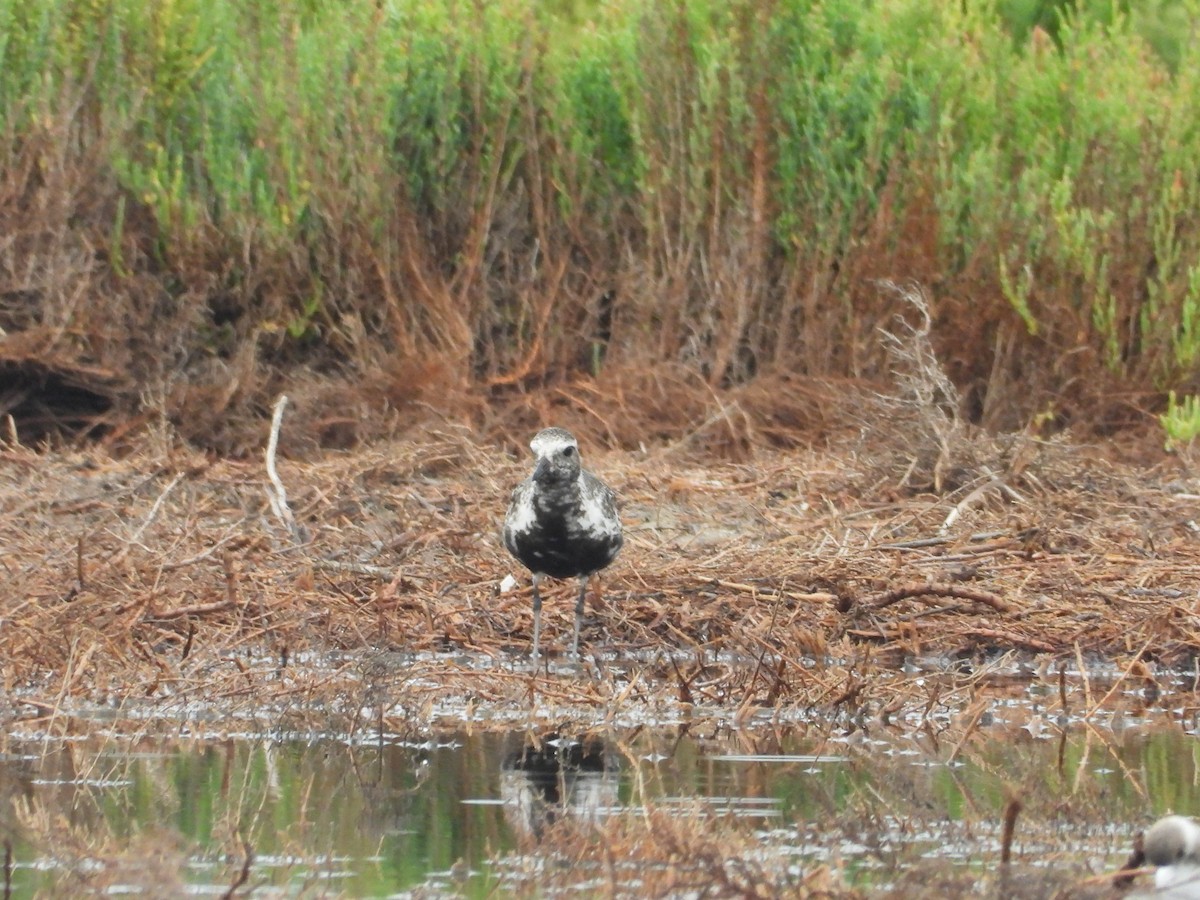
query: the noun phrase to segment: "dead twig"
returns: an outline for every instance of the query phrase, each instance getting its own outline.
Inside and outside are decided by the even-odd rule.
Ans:
[[[1001,863],[1006,865],[1010,863],[1011,859],[1012,842],[1014,837],[1016,820],[1023,807],[1022,802],[1015,797],[1009,800],[1004,813],[1001,852]]]
[[[1094,876],[1081,884],[1086,884],[1092,881],[1101,879],[1106,880],[1110,879],[1114,887],[1125,888],[1129,886],[1137,875],[1154,871],[1146,865],[1146,859],[1144,849],[1144,832],[1139,831],[1135,836],[1130,857],[1117,873]]]
[[[249,879],[250,872],[254,859],[254,854],[253,849],[248,841],[243,840],[243,847],[245,855],[241,869],[238,875],[227,891],[222,896],[222,900],[233,900],[238,889],[244,885]]]
[[[235,608],[236,604],[228,599],[206,604],[198,604],[164,611],[148,610],[144,616],[145,620],[162,621],[171,620],[191,616],[202,616]]]
[[[978,727],[983,714],[991,703],[987,698],[976,702],[969,712],[968,721],[963,733],[955,745],[946,761],[946,765],[951,765],[958,757],[963,747]]]
[[[975,637],[1014,647],[1018,647],[1039,653],[1055,653],[1059,648],[1048,642],[1006,631],[982,628],[971,628],[963,633],[965,637]]]
[[[925,597],[946,597],[967,600],[986,605],[999,612],[1006,613],[1014,611],[1012,606],[993,593],[960,585],[937,582],[916,582],[905,584],[881,593],[873,595],[864,600],[862,605],[876,610],[885,608],[905,599],[916,599],[926,603]]]
[[[1117,693],[1136,666],[1141,665],[1143,656],[1152,644],[1158,640],[1158,636],[1152,636],[1145,642],[1110,688],[1102,698],[1089,707],[1083,718],[1086,720],[1095,715],[1097,711],[1104,709],[1109,700]]]
[[[286,395],[280,395],[274,407],[270,434],[265,456],[266,467],[269,481],[268,498],[272,511],[276,517],[285,527],[296,544],[303,543],[292,512],[288,504],[286,489],[279,475],[275,461],[283,415],[288,399]]]
[[[946,535],[961,516],[973,505],[994,489],[1007,494],[1018,503],[1023,502],[1023,498],[1018,494],[999,476],[995,476],[973,490],[951,510],[944,520],[939,529],[939,534]]]
[[[150,510],[138,528],[125,542],[121,550],[109,561],[109,565],[116,566],[126,558],[134,546],[138,544],[146,530],[155,520],[159,514],[166,499],[180,481],[184,478],[186,473],[180,471],[169,483],[156,499]],[[82,554],[80,551],[77,555],[77,579],[82,587]]]
[[[888,543],[879,545],[878,550],[909,550],[922,549],[951,543],[960,539],[945,535],[941,536],[917,539],[906,541]],[[971,542],[990,541],[1007,536],[1007,531],[989,531],[972,534],[967,539]]]
[[[715,585],[726,589],[753,596],[784,597],[801,602],[830,603],[837,601],[837,596],[826,592],[816,592],[812,593],[791,591],[764,586],[760,588],[756,586],[720,579],[704,579],[702,585],[707,586]]]

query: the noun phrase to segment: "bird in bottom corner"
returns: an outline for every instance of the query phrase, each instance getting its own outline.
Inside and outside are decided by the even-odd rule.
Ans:
[[[1150,896],[1175,900],[1200,900],[1200,825],[1191,819],[1180,815],[1170,815],[1159,820],[1146,833],[1143,840],[1143,850],[1146,862],[1157,867],[1155,874],[1155,892]]]
[[[533,472],[514,490],[503,527],[503,542],[510,553],[532,573],[534,623],[531,658],[539,658],[542,602],[538,585],[545,575],[562,579],[579,576],[580,588],[575,611],[575,626],[571,654],[578,659],[578,645],[589,576],[613,563],[623,545],[623,536],[614,493],[603,481],[582,467],[577,441],[569,431],[561,428],[547,428],[537,433],[529,444],[537,460]]]

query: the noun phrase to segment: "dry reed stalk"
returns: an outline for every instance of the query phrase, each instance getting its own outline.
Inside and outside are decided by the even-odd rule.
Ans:
[[[1000,859],[1002,864],[1007,864],[1011,862],[1012,854],[1012,844],[1015,834],[1015,827],[1017,818],[1023,807],[1022,802],[1016,798],[1010,798],[1005,808],[1003,819],[1003,829],[1001,843],[1001,854]]]

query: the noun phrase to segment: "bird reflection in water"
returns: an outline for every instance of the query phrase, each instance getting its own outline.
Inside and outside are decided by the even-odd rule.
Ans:
[[[516,834],[539,841],[546,829],[562,818],[569,817],[580,822],[598,822],[616,810],[618,802],[619,767],[615,756],[608,752],[603,739],[594,734],[570,737],[551,734],[525,740],[519,749],[506,753],[501,764],[500,794],[506,817]]]

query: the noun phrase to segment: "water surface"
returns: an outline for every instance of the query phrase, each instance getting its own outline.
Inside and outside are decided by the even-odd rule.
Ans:
[[[979,709],[929,715],[923,727],[818,723],[777,729],[739,730],[711,722],[656,728],[485,731],[465,728],[422,734],[299,735],[238,733],[212,739],[128,731],[116,722],[76,736],[9,734],[0,744],[0,795],[13,854],[12,883],[17,896],[59,885],[71,866],[82,872],[124,845],[151,856],[164,845],[187,861],[181,877],[192,893],[224,893],[242,870],[246,847],[253,851],[248,883],[260,896],[333,893],[387,897],[419,886],[470,895],[528,890],[505,861],[509,854],[534,852],[546,829],[565,816],[588,822],[650,807],[689,816],[736,817],[787,849],[798,868],[835,862],[850,880],[865,887],[888,885],[901,873],[932,861],[983,873],[996,864],[1003,806],[1015,796],[1024,802],[1014,850],[1025,865],[1055,867],[1078,877],[1117,868],[1129,854],[1133,834],[1164,811],[1200,813],[1196,742],[1187,708],[1164,709],[1129,691],[1122,709],[1086,719],[1053,712],[1055,690],[1029,684]],[[153,893],[153,888],[123,875],[112,892]]]

